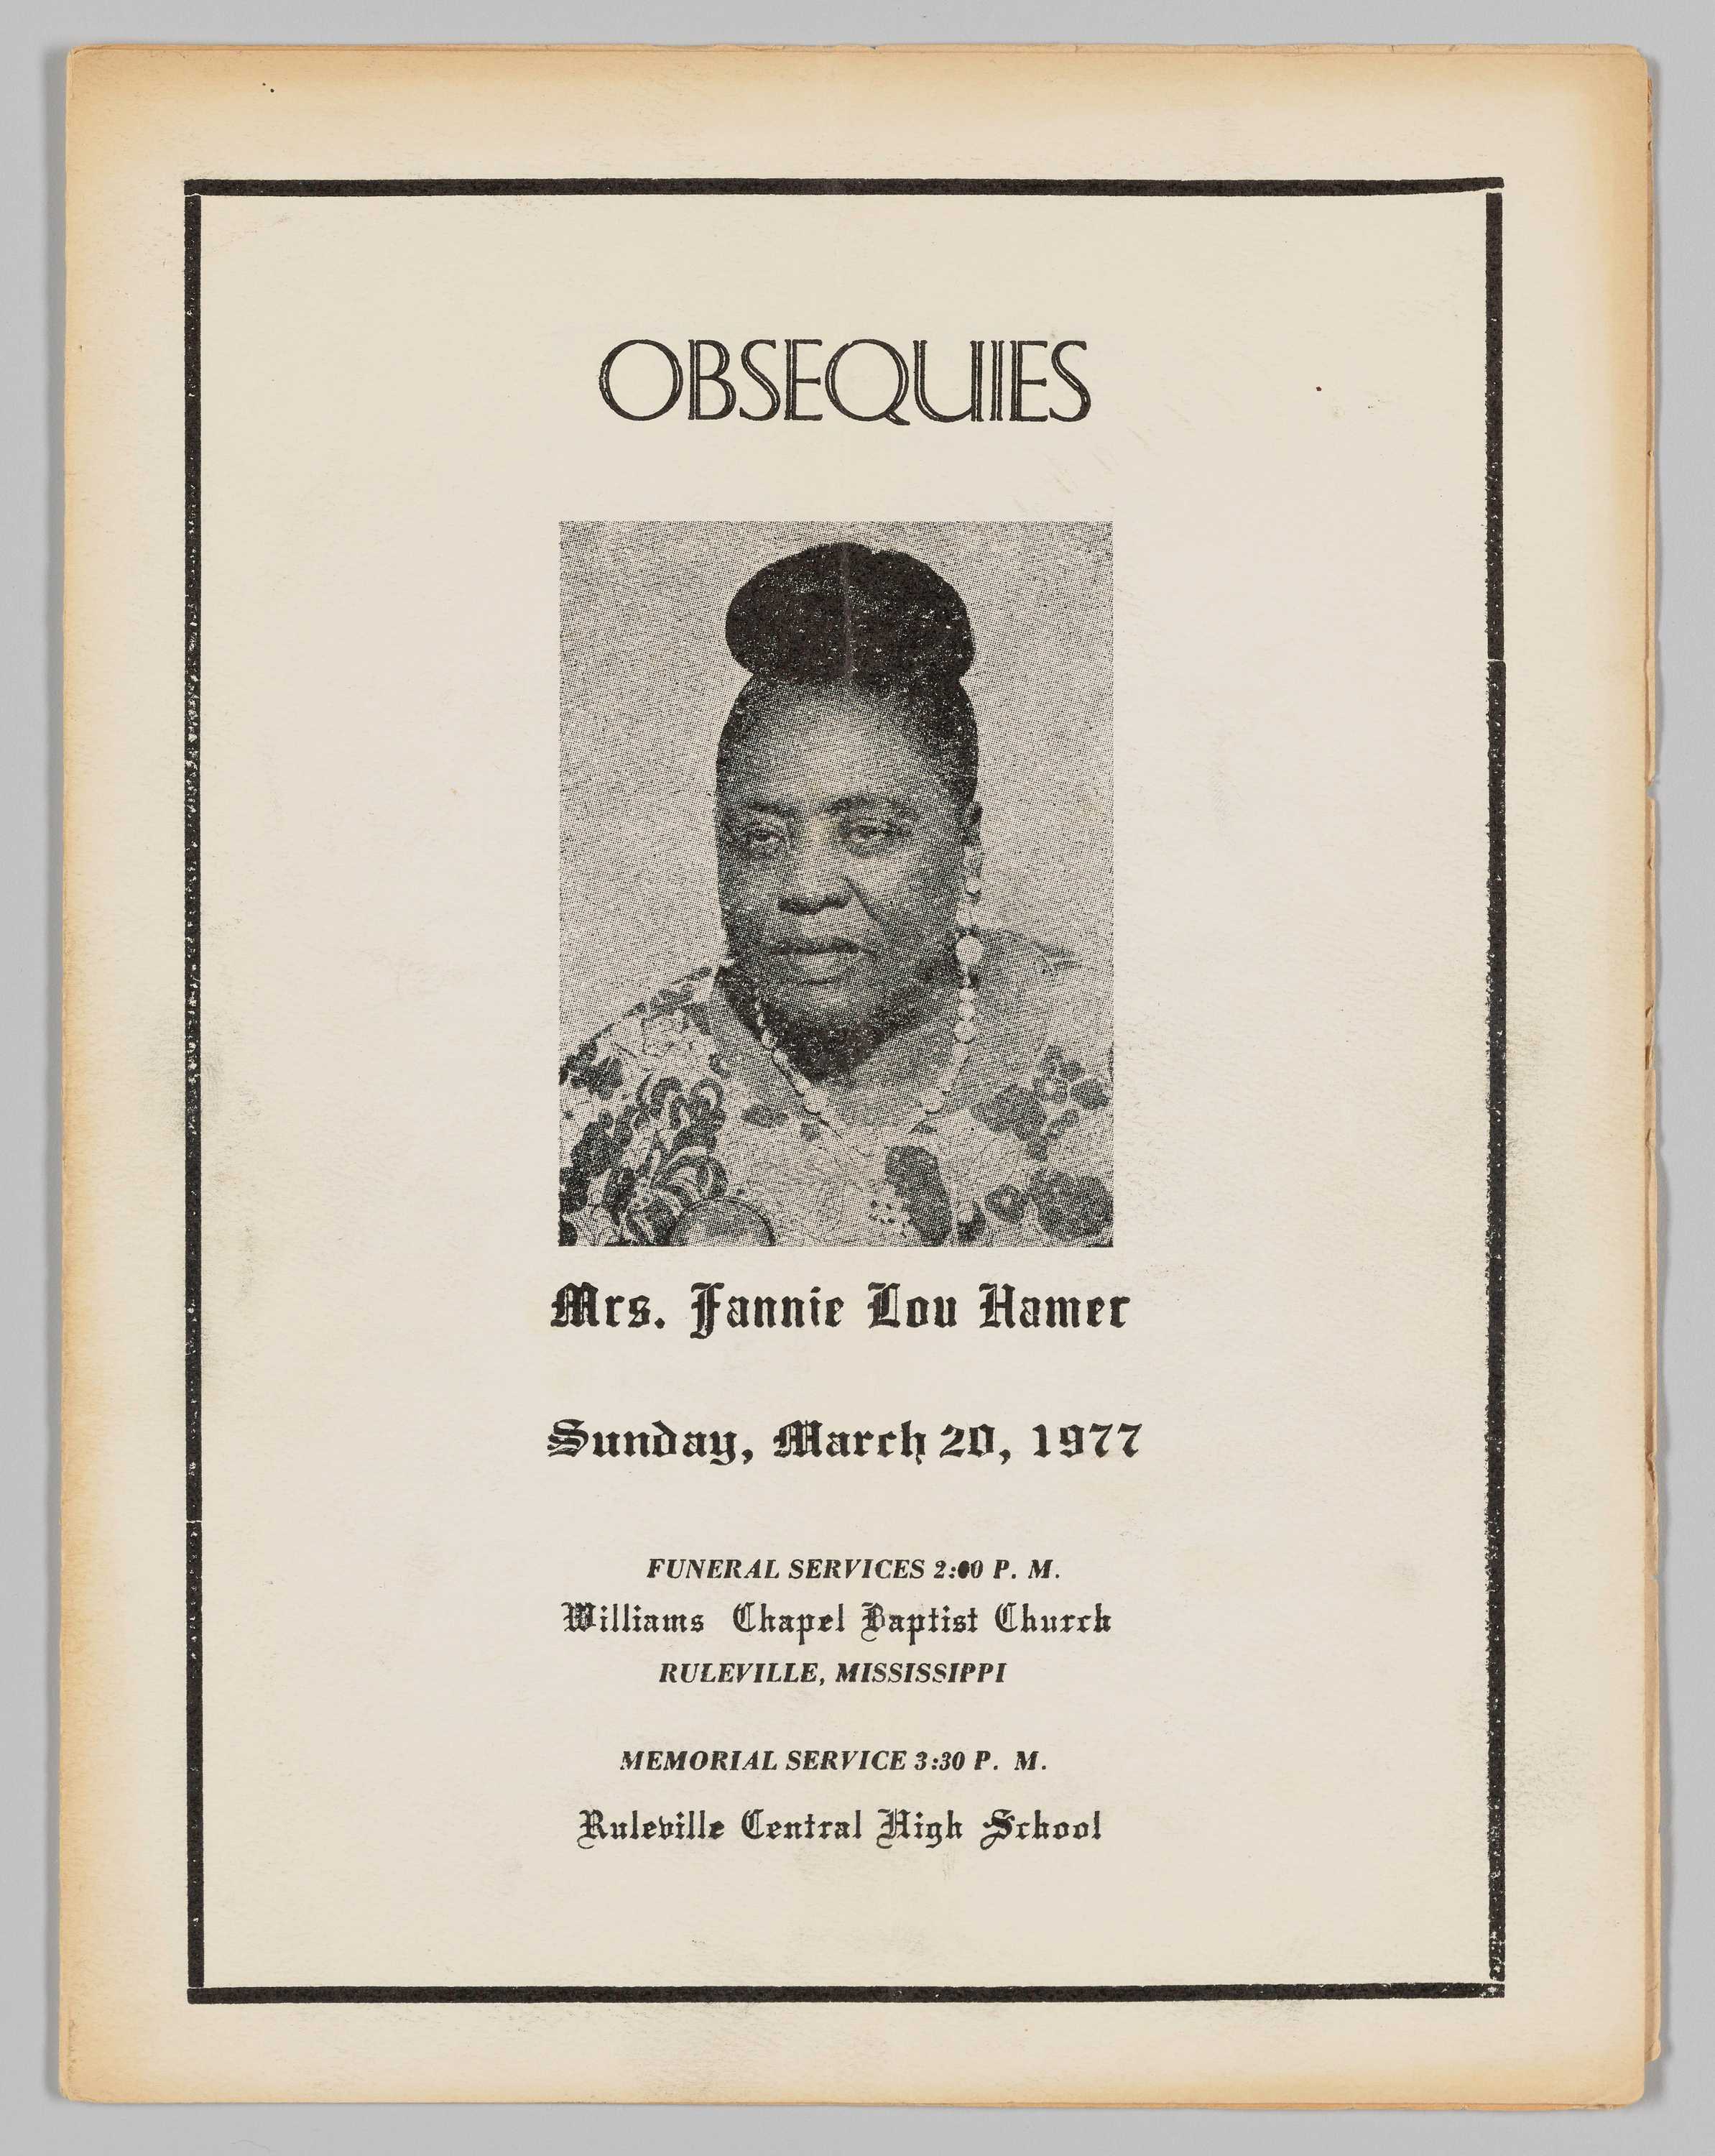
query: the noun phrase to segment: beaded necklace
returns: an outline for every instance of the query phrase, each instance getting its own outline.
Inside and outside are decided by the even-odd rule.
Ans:
[[[962,969],[953,1046],[945,1068],[933,1083],[919,1091],[917,1105],[924,1119],[933,1118],[945,1109],[952,1090],[970,1055],[976,1029],[977,987],[974,973],[984,948],[978,937],[961,935],[955,949]],[[754,998],[754,1014],[757,1034],[761,1045],[797,1094],[806,1110],[833,1134],[853,1143],[859,1143],[851,1126],[834,1112],[827,1089],[813,1082],[796,1067],[769,1025],[759,995]]]

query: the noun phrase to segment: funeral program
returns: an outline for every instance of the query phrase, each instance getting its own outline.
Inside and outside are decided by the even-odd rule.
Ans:
[[[70,62],[68,262],[63,2081],[79,2098],[1548,2106],[1620,2104],[1641,2092],[1655,2033],[1649,83],[1625,49],[89,49],[84,50]]]

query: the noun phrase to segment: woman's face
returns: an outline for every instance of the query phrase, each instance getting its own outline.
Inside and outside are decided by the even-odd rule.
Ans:
[[[720,774],[717,798],[719,897],[730,952],[743,977],[760,991],[770,1013],[793,1031],[817,1037],[882,1037],[914,1011],[925,985],[945,971],[954,916],[963,888],[965,840],[975,834],[980,811],[957,807],[934,765],[924,757],[885,703],[846,689],[781,689],[755,716]]]

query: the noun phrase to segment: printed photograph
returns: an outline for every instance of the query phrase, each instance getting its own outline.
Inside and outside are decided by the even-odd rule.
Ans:
[[[1113,1241],[1112,531],[1093,522],[823,524],[576,522],[561,526],[560,1243],[806,1246],[1106,1245]]]

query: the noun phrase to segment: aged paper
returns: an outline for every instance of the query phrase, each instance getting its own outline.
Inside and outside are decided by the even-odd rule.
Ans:
[[[1635,2098],[1654,2045],[1648,88],[1632,52],[1412,50],[88,50],[71,64],[69,245],[64,2080],[79,2097],[1558,2106]]]

